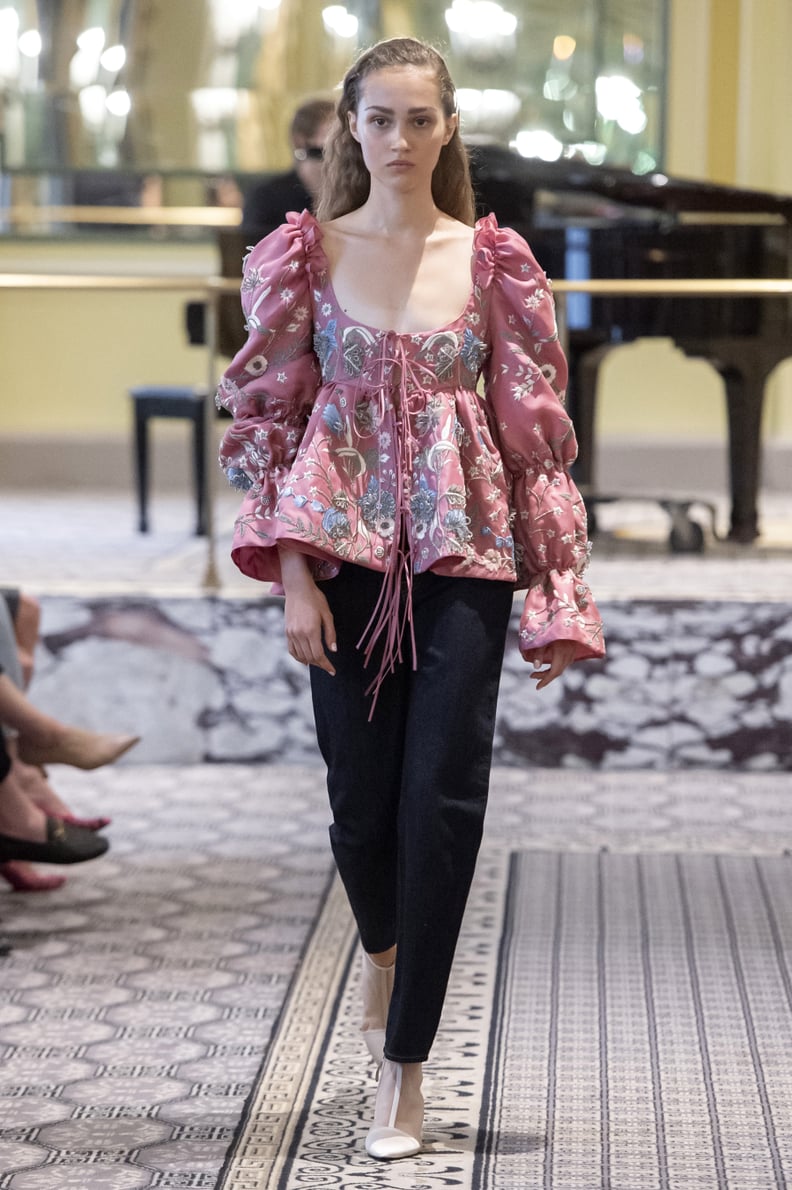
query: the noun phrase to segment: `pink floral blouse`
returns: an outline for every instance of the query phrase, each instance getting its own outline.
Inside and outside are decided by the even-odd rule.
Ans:
[[[262,240],[245,259],[241,298],[249,337],[221,379],[217,399],[236,419],[223,438],[220,458],[231,483],[245,492],[231,551],[235,563],[247,576],[279,583],[278,541],[289,542],[311,557],[316,579],[333,578],[343,561],[374,568],[393,578],[409,557],[414,571],[514,581],[516,588],[528,588],[519,630],[524,653],[559,639],[576,640],[578,659],[604,655],[601,619],[583,575],[588,559],[585,506],[567,470],[576,456],[575,432],[562,404],[568,368],[558,341],[550,285],[523,239],[488,216],[475,225],[470,296],[459,318],[430,332],[400,334],[359,324],[345,315],[333,292],[319,224],[305,211]]]

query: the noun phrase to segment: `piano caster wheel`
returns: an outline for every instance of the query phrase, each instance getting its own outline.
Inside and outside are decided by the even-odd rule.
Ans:
[[[690,519],[687,506],[678,506],[670,510],[672,519],[672,525],[669,536],[669,545],[672,553],[703,553],[705,546],[704,532],[700,524]]]

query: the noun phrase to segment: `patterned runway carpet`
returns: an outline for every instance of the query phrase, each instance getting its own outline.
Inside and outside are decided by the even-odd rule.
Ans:
[[[481,871],[456,967],[443,1027],[424,1085],[428,1105],[424,1153],[392,1167],[373,1164],[361,1149],[376,1087],[357,1038],[356,965],[342,907],[329,901],[248,1112],[245,1127],[221,1184],[225,1190],[327,1186],[489,1190],[689,1190],[694,1187],[764,1190],[785,1187],[792,1170],[790,959],[791,861],[785,857],[489,852]]]
[[[355,937],[346,905],[331,872],[321,774],[315,768],[236,766],[132,766],[87,775],[55,770],[57,785],[78,810],[112,813],[110,855],[71,872],[62,891],[34,896],[0,893],[2,928],[15,947],[0,967],[0,1188],[12,1190],[141,1190],[157,1187],[287,1190],[308,1187],[498,1190],[776,1190],[792,1181],[789,1051],[792,1040],[792,873],[784,851],[792,826],[787,774],[584,774],[497,769],[488,828],[438,1043],[426,1071],[427,1147],[418,1159],[393,1166],[368,1161],[360,1148],[376,1085],[357,1034]]]

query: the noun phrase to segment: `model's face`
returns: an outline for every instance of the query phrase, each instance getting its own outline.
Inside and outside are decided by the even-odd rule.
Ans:
[[[364,78],[357,111],[349,114],[350,131],[361,147],[364,162],[372,177],[391,186],[411,189],[419,185],[431,184],[431,177],[443,146],[449,142],[457,125],[457,116],[446,117],[441,106],[438,82],[431,69],[399,65],[371,73]]]
[[[295,169],[307,191],[314,197],[318,194],[322,178],[322,153],[334,121],[332,117],[318,127],[311,138],[294,141]]]

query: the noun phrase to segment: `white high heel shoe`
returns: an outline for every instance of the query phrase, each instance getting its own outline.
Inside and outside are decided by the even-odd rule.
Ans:
[[[422,1131],[424,1104],[421,1091],[422,1067],[420,1063],[403,1064],[383,1059],[375,1104],[374,1125],[367,1135],[365,1143],[366,1151],[371,1157],[382,1160],[393,1160],[418,1155],[422,1146]]]
[[[374,963],[368,954],[362,949],[361,978],[361,991],[363,1007],[363,1017],[361,1028],[364,1040],[373,1059],[378,1065],[382,1063],[387,1018],[394,982],[395,962],[387,967],[381,967]]]

